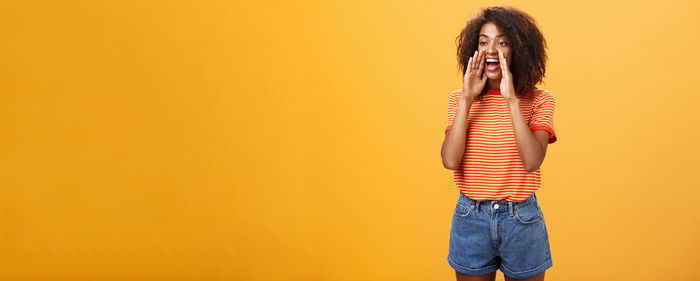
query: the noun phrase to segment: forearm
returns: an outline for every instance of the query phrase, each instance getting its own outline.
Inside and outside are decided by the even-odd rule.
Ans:
[[[462,96],[459,101],[458,106],[451,128],[447,133],[444,139],[441,150],[442,161],[444,167],[451,170],[457,170],[460,166],[466,146],[467,118],[473,101],[473,98]]]
[[[516,98],[511,100],[507,101],[508,107],[512,118],[512,122],[515,140],[521,160],[527,172],[533,172],[537,170],[543,161],[545,154],[545,150],[541,143],[537,139],[527,124],[524,118],[520,107],[519,100]]]

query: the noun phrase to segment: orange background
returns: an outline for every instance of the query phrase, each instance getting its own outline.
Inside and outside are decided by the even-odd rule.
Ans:
[[[476,1],[240,1],[1,1],[0,16],[0,280],[455,280],[446,259],[451,218],[458,195],[451,172],[442,167],[439,152],[444,135],[448,93],[460,87],[454,39],[476,8],[508,2]],[[543,184],[537,194],[547,221],[554,266],[547,273],[547,280],[671,280],[700,275],[696,253],[700,251],[699,181],[697,160],[700,156],[698,46],[700,5],[693,1],[595,1],[571,3],[561,1],[511,2],[532,15],[538,22],[550,46],[547,76],[544,86],[556,96],[555,127],[559,140],[550,146],[542,168]]]

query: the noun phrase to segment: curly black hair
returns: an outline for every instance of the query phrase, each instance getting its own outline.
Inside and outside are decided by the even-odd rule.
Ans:
[[[513,77],[514,90],[519,97],[529,96],[537,84],[541,82],[545,75],[545,68],[547,57],[546,50],[546,42],[535,21],[530,15],[513,7],[501,6],[493,6],[481,9],[468,21],[466,26],[455,40],[457,44],[457,56],[460,71],[464,76],[469,59],[478,48],[479,32],[484,24],[492,22],[502,29],[511,42],[512,54],[511,60],[508,64]],[[488,90],[484,87],[480,97]]]

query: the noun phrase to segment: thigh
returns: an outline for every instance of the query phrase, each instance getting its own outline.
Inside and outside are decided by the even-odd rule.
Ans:
[[[455,271],[456,273],[456,277],[457,281],[494,281],[495,279],[496,273],[495,271],[493,272],[480,275],[468,275]]]

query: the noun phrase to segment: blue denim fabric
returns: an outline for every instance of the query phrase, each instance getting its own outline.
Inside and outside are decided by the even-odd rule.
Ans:
[[[479,275],[493,272],[499,269],[507,276],[513,278],[526,278],[538,275],[553,266],[545,220],[534,192],[527,199],[517,202],[487,200],[483,201],[474,201],[461,192],[454,211],[450,233],[448,260],[449,265],[458,272],[471,275]]]

